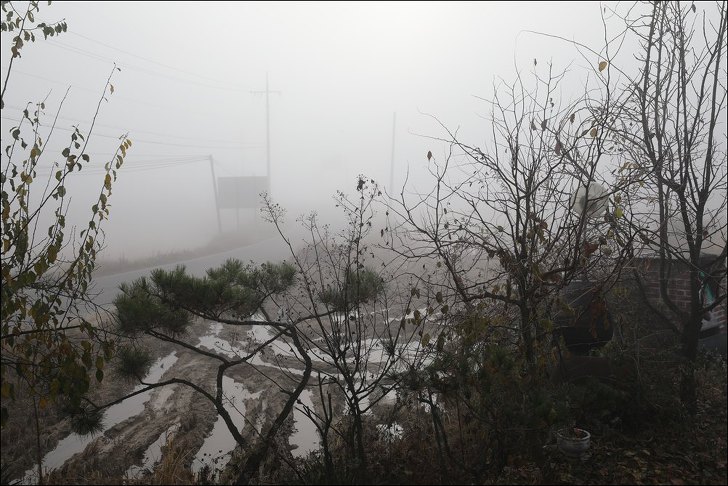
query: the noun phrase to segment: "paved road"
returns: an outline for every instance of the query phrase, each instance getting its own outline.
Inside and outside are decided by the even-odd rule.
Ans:
[[[153,268],[173,269],[178,265],[185,265],[188,273],[202,277],[207,269],[221,264],[229,258],[236,258],[246,262],[252,260],[257,263],[268,261],[279,261],[290,257],[288,249],[280,237],[274,237],[269,239],[256,243],[220,253],[191,259],[117,274],[98,277],[94,278],[94,285],[95,291],[100,293],[96,299],[97,304],[110,304],[119,292],[119,284],[126,282],[130,282],[140,277],[149,275]]]
[[[212,255],[131,271],[123,273],[98,277],[94,279],[95,290],[100,293],[96,300],[100,304],[110,304],[119,292],[119,284],[126,282],[130,282],[140,277],[149,275],[151,270],[155,268],[174,269],[177,265],[184,264],[191,275],[203,276],[208,268],[219,265],[229,258],[237,258],[245,262],[252,260],[259,264],[265,261],[279,261],[290,257],[289,251],[280,237],[276,236],[260,242]],[[700,346],[726,356],[727,338],[725,326],[721,332],[707,338],[700,340]]]

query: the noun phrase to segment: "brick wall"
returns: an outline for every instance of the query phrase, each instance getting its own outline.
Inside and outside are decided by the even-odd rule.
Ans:
[[[673,262],[670,269],[667,288],[668,295],[677,306],[685,310],[689,310],[690,304],[690,278],[689,267],[681,262]],[[651,303],[655,304],[659,307],[663,307],[660,296],[659,277],[659,260],[655,258],[643,257],[634,259],[633,263],[641,275],[644,283],[646,296]],[[725,272],[719,272],[723,274],[721,279],[709,278],[708,281],[713,291],[713,295],[725,295],[727,286]],[[726,309],[726,300],[712,311],[713,317],[725,327],[727,314]]]

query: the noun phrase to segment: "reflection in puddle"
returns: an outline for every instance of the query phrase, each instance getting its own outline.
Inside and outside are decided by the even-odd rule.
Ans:
[[[196,455],[192,463],[192,469],[194,473],[199,473],[203,466],[209,465],[212,472],[218,473],[224,469],[230,459],[231,453],[237,444],[222,417],[218,416],[211,432]],[[246,423],[245,416],[246,410],[245,399],[258,399],[262,392],[252,393],[248,392],[243,385],[223,375],[223,387],[225,400],[225,407],[237,429],[241,431]]]
[[[297,405],[294,409],[294,421],[296,430],[289,438],[289,443],[298,447],[292,450],[293,457],[306,457],[308,453],[317,449],[319,445],[319,439],[318,432],[314,424],[306,415],[303,411],[304,405],[313,410],[312,395],[312,390],[304,390],[300,396],[301,405]]]
[[[230,358],[244,357],[247,354],[245,349],[235,346],[234,346],[225,339],[218,337],[223,328],[222,324],[218,323],[214,323],[209,327],[210,334],[201,337],[196,345],[224,355]]]
[[[133,465],[127,470],[126,475],[129,479],[139,479],[146,473],[151,473],[156,465],[161,461],[161,451],[162,447],[167,445],[179,428],[180,424],[176,423],[163,432],[155,442],[151,444],[145,452],[141,466]]]
[[[44,470],[52,470],[60,467],[74,455],[83,451],[98,435],[89,435],[83,436],[72,432],[68,437],[60,441],[56,447],[43,458],[42,465]],[[102,433],[121,422],[143,412],[146,402],[151,398],[151,392],[147,391],[108,408],[104,416]],[[167,369],[172,367],[178,358],[174,351],[170,355],[159,359],[153,364],[143,381],[150,383],[157,383]],[[27,470],[21,483],[26,484],[34,484],[38,481],[37,466]],[[137,391],[144,388],[144,385],[139,385],[133,390]]]
[[[432,359],[417,339],[384,347],[381,340],[367,339],[361,343],[369,370],[363,373],[357,386],[367,383],[374,378],[371,367],[381,367],[392,359],[400,359],[393,369],[399,369],[419,363],[427,363]],[[257,345],[267,341],[275,335],[275,329],[262,325],[249,326],[247,331],[229,341],[220,337],[224,327],[219,323],[211,323],[208,334],[199,338],[198,346],[231,358],[244,357]],[[197,473],[204,465],[208,465],[216,473],[222,470],[229,460],[232,452],[237,445],[222,419],[218,417],[209,436],[205,440],[193,461],[192,470]],[[154,411],[163,411],[170,407],[175,387],[165,387],[150,393],[140,394],[108,409],[105,417],[103,431],[143,411],[151,396],[153,400],[149,405]],[[291,444],[297,446],[292,452],[295,457],[302,457],[319,447],[319,437],[315,426],[302,411],[303,405],[298,404],[294,411],[295,432],[288,438]],[[303,374],[303,369],[282,367],[275,364],[275,358],[290,358],[298,356],[291,344],[280,338],[248,360],[249,365],[271,367],[299,376]],[[45,456],[43,463],[44,469],[57,469],[75,454],[83,451],[94,438],[72,434],[59,442],[56,448]],[[224,376],[224,389],[232,401],[226,405],[237,428],[241,431],[245,425],[245,399],[261,398],[261,391],[253,395],[240,384]],[[131,477],[138,477],[144,470],[153,468],[168,435],[174,432],[170,429],[157,439],[146,452],[142,466],[132,466],[127,473]],[[146,378],[145,382],[156,382],[178,359],[173,353],[156,361]],[[23,483],[35,483],[37,479],[37,469],[33,468],[25,473]],[[313,408],[311,390],[305,390],[300,397],[302,403]],[[371,400],[360,391],[360,407],[366,410]],[[384,398],[383,403],[396,401],[396,393],[390,390]],[[311,351],[311,357],[315,362],[322,363],[325,357]],[[336,315],[333,320],[343,320],[346,316]],[[258,429],[263,425],[258,416]],[[330,376],[337,376],[328,372],[324,374]],[[402,433],[395,430],[395,435]]]

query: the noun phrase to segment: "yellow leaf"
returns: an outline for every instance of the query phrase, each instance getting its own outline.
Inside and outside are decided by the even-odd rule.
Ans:
[[[422,337],[421,343],[423,347],[424,347],[428,345],[431,338],[431,337],[429,333],[425,333]]]
[[[600,72],[604,70],[607,67],[608,63],[607,61],[601,61],[599,64],[599,70]]]
[[[111,178],[110,174],[106,174],[104,183],[104,187],[108,190],[112,189],[111,188]]]
[[[596,126],[595,128],[592,128],[590,132],[591,137],[596,137],[598,133]]]

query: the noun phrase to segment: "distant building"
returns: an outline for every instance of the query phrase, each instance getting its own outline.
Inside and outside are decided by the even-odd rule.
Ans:
[[[717,261],[717,255],[705,254],[700,259],[700,275],[701,295],[704,305],[710,305],[718,295],[726,295],[726,268],[725,261]],[[691,285],[690,278],[690,269],[687,262],[675,260],[670,262],[667,268],[667,295],[680,309],[689,310]],[[631,266],[639,273],[644,284],[645,296],[649,302],[659,308],[664,308],[660,294],[660,259],[655,256],[644,256],[633,259]],[[705,315],[701,338],[726,328],[726,300]]]

